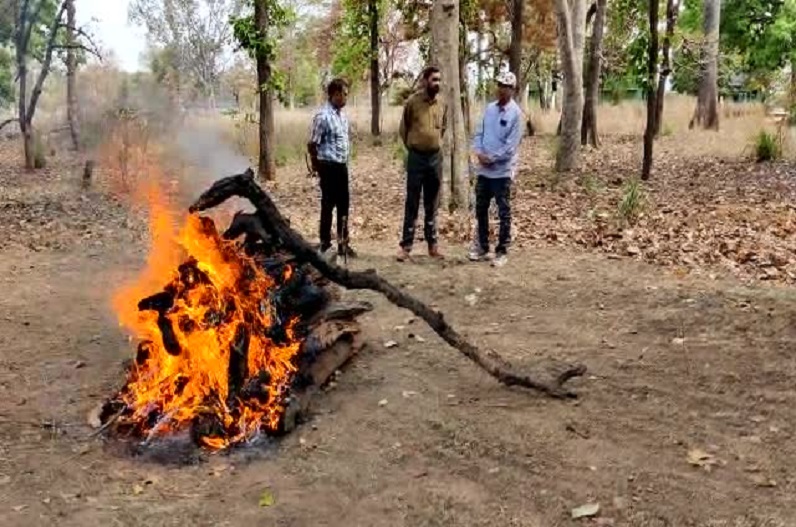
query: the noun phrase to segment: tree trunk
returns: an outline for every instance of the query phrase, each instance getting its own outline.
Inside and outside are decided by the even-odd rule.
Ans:
[[[478,55],[477,68],[477,85],[476,96],[479,100],[482,99],[481,94],[484,88],[486,75],[486,72],[484,56],[485,51],[484,38],[479,32],[477,35],[477,51]]]
[[[272,81],[271,77],[272,69],[265,50],[258,48],[256,52],[256,62],[259,93],[259,145],[258,176],[263,180],[273,180],[275,175],[274,146],[274,111]],[[254,20],[257,31],[264,37],[268,31],[268,15],[266,2],[257,0],[254,4]]]
[[[703,48],[697,107],[689,127],[693,128],[696,124],[706,129],[718,130],[719,126],[718,99],[718,71],[719,49],[719,35],[721,8],[721,0],[704,0],[704,28],[705,42]]]
[[[447,108],[447,126],[443,143],[443,195],[447,196],[448,211],[466,209],[468,201],[467,183],[468,179],[468,152],[461,101],[461,91],[459,71],[459,2],[455,0],[434,0],[431,17],[432,27],[432,61],[440,67],[443,81],[440,95]]]
[[[602,52],[607,0],[597,0],[592,32],[590,41],[586,80],[586,89],[581,134],[581,142],[583,146],[590,144],[597,149],[599,145],[596,109],[599,97]]]
[[[648,180],[651,174],[653,159],[653,149],[656,124],[656,79],[658,64],[659,40],[658,29],[658,22],[659,0],[650,0],[648,8],[650,37],[648,51],[648,64],[646,93],[647,97],[647,120],[644,138],[644,152],[642,172],[642,180]]]
[[[470,99],[469,97],[470,93],[467,72],[467,67],[469,60],[469,52],[467,38],[469,31],[465,20],[460,20],[459,33],[459,51],[458,70],[460,87],[461,105],[464,122],[464,126],[466,137],[470,137],[472,133],[471,114]]]
[[[80,140],[78,120],[78,106],[76,88],[76,79],[77,61],[75,45],[76,45],[76,23],[75,0],[66,0],[67,24],[67,49],[66,54],[67,96],[67,114],[72,144],[74,150],[80,150]]]
[[[17,19],[15,23],[15,41],[16,63],[18,82],[17,107],[20,131],[23,137],[23,145],[25,161],[25,167],[32,170],[34,166],[33,149],[33,141],[32,130],[30,124],[26,119],[27,109],[27,85],[28,77],[26,52],[27,50],[27,42],[26,31],[28,12],[27,13],[28,4],[26,1],[21,8],[19,7],[17,13]]]
[[[381,112],[380,79],[379,64],[379,16],[377,4],[378,0],[368,0],[368,5],[370,41],[370,79],[371,101],[371,133],[375,137],[380,136]]]
[[[680,4],[680,0],[667,0],[666,17],[667,17],[666,30],[662,47],[662,64],[658,84],[656,99],[655,129],[654,133],[655,137],[659,137],[661,130],[663,121],[664,99],[667,79],[671,73],[671,48],[679,12]]]
[[[792,121],[796,111],[796,54],[791,56],[790,65],[790,76],[789,97],[790,105],[788,109]]]
[[[516,75],[518,81],[516,85],[520,86],[524,85],[521,78],[521,73],[522,51],[524,31],[524,8],[525,0],[511,0],[511,38],[509,52],[509,70]]]
[[[562,85],[562,109],[561,136],[556,159],[555,171],[566,172],[575,169],[579,163],[580,134],[583,110],[583,77],[582,73],[584,42],[585,8],[585,0],[556,0],[555,4],[559,24],[558,41],[564,78]]]

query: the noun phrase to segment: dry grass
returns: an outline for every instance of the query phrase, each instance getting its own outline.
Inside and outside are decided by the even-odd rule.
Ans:
[[[752,157],[753,139],[763,131],[781,136],[784,158],[796,159],[796,129],[780,131],[773,119],[767,117],[763,105],[726,103],[722,105],[721,128],[718,133],[687,129],[696,102],[693,97],[669,94],[666,99],[661,142],[678,145],[678,152],[687,157],[715,157],[734,159]],[[81,74],[85,88],[81,94],[83,133],[100,139],[105,133],[105,112],[115,105],[121,85],[121,77],[112,75],[102,68],[89,68]],[[258,152],[257,124],[243,115],[224,115],[219,112],[199,113],[192,111],[191,126],[206,127],[241,154],[254,161]],[[275,157],[278,166],[302,162],[314,107],[290,110],[278,109],[275,117],[276,133]],[[613,104],[607,102],[598,108],[598,121],[601,135],[624,141],[640,141],[645,126],[646,110],[644,102],[636,100]],[[55,75],[43,98],[37,120],[39,129],[45,132],[45,141],[50,143],[49,130],[63,130],[64,113],[62,80]],[[347,109],[352,125],[354,140],[353,157],[363,147],[370,144],[370,105],[366,97],[354,97]],[[535,101],[531,101],[530,114],[539,134],[554,135],[560,114],[554,111],[542,112]],[[383,109],[382,128],[387,143],[395,143],[401,112],[401,107],[387,106]],[[166,96],[149,88],[143,101],[148,103]],[[474,101],[472,112],[473,120],[478,119],[482,108],[482,101]],[[163,114],[162,104],[152,104],[156,107],[155,115]]]
[[[687,129],[696,101],[691,97],[669,95],[666,102],[662,132],[664,141],[677,141],[683,155],[695,157],[711,156],[731,159],[750,156],[750,143],[761,130],[776,131],[776,123],[767,117],[763,105],[726,103],[722,106],[721,127],[718,133]],[[314,108],[290,110],[278,110],[276,116],[276,155],[278,164],[283,165],[302,157]],[[602,135],[641,139],[645,125],[645,105],[643,101],[627,101],[619,104],[602,104],[597,112]],[[241,117],[217,116],[211,119],[223,130],[223,135],[242,153],[253,159],[257,154],[257,123],[245,122]],[[370,109],[367,103],[354,103],[348,107],[355,143],[362,146],[369,139]],[[539,134],[554,135],[558,122],[558,112],[543,112],[537,107],[531,106],[531,115]],[[383,113],[382,129],[388,141],[394,140],[397,133],[401,107],[387,106]],[[784,147],[786,157],[796,158],[796,138],[792,132],[785,134]],[[473,107],[474,119],[480,114],[480,103]]]

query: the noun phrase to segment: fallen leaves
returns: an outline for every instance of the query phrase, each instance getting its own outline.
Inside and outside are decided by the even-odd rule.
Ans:
[[[260,507],[269,507],[273,506],[276,502],[275,497],[271,489],[267,488],[263,490],[258,503]]]
[[[758,487],[765,488],[773,488],[778,486],[776,481],[765,476],[764,475],[755,473],[750,476],[751,481]]]
[[[640,140],[607,135],[600,150],[584,151],[582,168],[574,178],[556,179],[549,174],[552,161],[548,137],[534,137],[523,144],[513,200],[513,243],[518,246],[550,245],[579,248],[604,253],[610,258],[628,258],[669,267],[676,274],[703,273],[714,278],[719,270],[746,280],[796,283],[796,183],[787,164],[762,164],[689,155],[676,141],[663,142],[657,150],[654,178],[643,186],[643,206],[631,228],[618,212],[626,181],[637,174]],[[106,237],[118,237],[137,242],[145,240],[146,225],[117,200],[98,193],[92,196],[63,192],[61,169],[50,168],[37,174],[37,186],[28,188],[28,180],[21,172],[0,182],[9,195],[0,204],[0,246],[23,245],[33,250],[60,249],[77,244],[101,244]],[[400,236],[405,189],[402,163],[391,154],[392,144],[361,150],[352,166],[352,240],[396,240]],[[305,170],[305,166],[285,167],[278,188],[272,189],[300,231],[315,233],[319,203],[316,180],[292,176]],[[450,244],[472,241],[474,222],[470,214],[449,214],[442,206],[438,224],[439,235]],[[470,305],[478,304],[478,296],[468,295],[465,300]],[[497,235],[497,220],[491,224],[493,237]],[[423,243],[422,232],[418,232],[417,245]]]
[[[687,460],[689,464],[703,469],[707,472],[711,471],[713,467],[720,464],[719,460],[713,455],[699,448],[693,448],[687,452]]]
[[[545,137],[534,137],[523,144],[512,204],[513,244],[520,246],[549,245],[580,248],[600,252],[612,258],[628,258],[666,266],[682,276],[692,272],[711,274],[722,270],[746,279],[796,283],[796,208],[792,204],[796,195],[796,182],[782,166],[697,157],[682,152],[676,143],[659,145],[654,178],[643,186],[643,206],[634,225],[629,226],[618,213],[625,181],[638,173],[637,155],[640,150],[640,137],[627,140],[608,135],[599,150],[583,152],[583,165],[576,177],[558,180],[550,176],[552,161]],[[352,168],[352,197],[357,216],[369,218],[367,222],[354,223],[352,239],[398,239],[401,227],[405,177],[400,163],[385,153],[389,146],[360,151]],[[314,232],[318,205],[316,192],[308,192],[308,183],[302,178],[287,179],[279,190],[280,197],[293,208],[308,210],[307,232]],[[456,244],[473,240],[474,221],[471,215],[450,214],[441,207],[438,225],[439,235],[449,243]],[[466,301],[473,306],[479,299],[468,294]],[[493,240],[497,233],[497,220],[491,224]]]
[[[572,519],[577,519],[593,517],[600,513],[600,505],[596,503],[592,503],[590,504],[586,504],[572,509],[571,514]]]

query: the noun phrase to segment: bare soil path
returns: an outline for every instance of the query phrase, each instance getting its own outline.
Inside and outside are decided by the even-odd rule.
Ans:
[[[138,270],[144,256],[143,239],[119,206],[98,196],[83,197],[71,177],[16,175],[5,167],[0,177],[4,242],[0,260],[0,526],[245,526],[486,526],[573,527],[579,525],[733,527],[796,526],[796,409],[794,347],[796,343],[796,294],[790,287],[769,285],[748,287],[729,279],[678,278],[664,268],[561,248],[517,248],[505,269],[465,263],[463,247],[449,247],[449,262],[440,265],[421,257],[412,265],[394,263],[392,242],[360,242],[358,267],[374,267],[446,312],[450,321],[481,345],[494,347],[521,365],[550,358],[587,363],[590,373],[573,384],[582,396],[575,402],[556,401],[499,385],[437,339],[427,327],[377,297],[363,294],[377,306],[365,319],[369,346],[318,401],[314,419],[270,449],[228,456],[215,455],[205,462],[177,468],[121,456],[92,436],[85,414],[122,381],[122,363],[134,350],[115,322],[107,297],[116,283]],[[571,520],[570,509],[588,503],[600,503],[598,519]],[[22,244],[36,228],[17,223],[28,215],[34,223],[46,217],[41,243]],[[258,503],[265,490],[273,494],[275,503],[263,508]],[[397,348],[385,349],[387,339],[399,342]]]

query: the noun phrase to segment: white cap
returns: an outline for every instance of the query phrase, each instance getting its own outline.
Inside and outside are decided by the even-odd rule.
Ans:
[[[516,87],[516,76],[512,72],[508,71],[503,72],[499,73],[496,80],[498,84],[512,87],[512,88]]]

